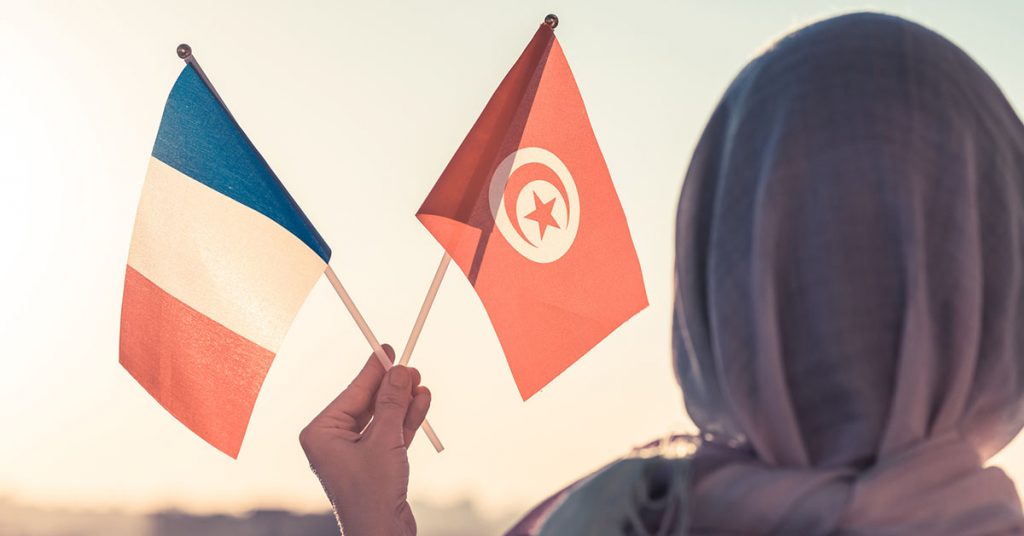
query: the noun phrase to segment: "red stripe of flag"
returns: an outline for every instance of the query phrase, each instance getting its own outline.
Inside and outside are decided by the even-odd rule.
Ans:
[[[151,395],[172,414],[194,432],[215,447],[233,457],[237,457],[257,396],[274,356],[272,352],[244,338],[185,304],[129,266],[126,273],[121,323],[120,362]]]

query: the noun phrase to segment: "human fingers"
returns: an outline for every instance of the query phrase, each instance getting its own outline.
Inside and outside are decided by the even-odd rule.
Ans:
[[[371,354],[362,368],[346,389],[341,392],[321,413],[318,417],[327,424],[337,426],[357,433],[363,430],[371,418],[373,406],[379,386],[385,374],[384,368],[375,355]],[[390,360],[394,361],[395,355],[394,350],[386,343],[383,347]]]
[[[413,392],[413,398],[411,402],[403,424],[403,437],[406,447],[410,445],[417,431],[425,419],[431,403],[432,395],[428,388],[424,386],[417,386]]]
[[[403,431],[404,421],[413,398],[413,384],[414,374],[409,368],[401,365],[396,365],[387,372],[378,390],[373,411],[373,421],[365,434],[369,440],[382,442],[384,447],[395,447],[404,446]]]

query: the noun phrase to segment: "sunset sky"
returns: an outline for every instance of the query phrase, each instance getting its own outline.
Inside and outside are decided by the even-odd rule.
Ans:
[[[173,50],[186,41],[239,122],[335,251],[331,263],[381,340],[403,345],[442,250],[413,215],[500,81],[548,12],[559,14],[558,37],[575,75],[631,227],[651,304],[532,399],[522,402],[481,304],[461,272],[450,270],[412,360],[435,395],[429,419],[449,448],[438,456],[421,437],[411,449],[413,500],[439,502],[471,498],[491,513],[520,510],[649,438],[692,429],[669,363],[675,206],[691,151],[721,93],[744,64],[778,36],[824,16],[868,8],[908,16],[942,33],[967,50],[993,76],[1018,110],[1024,108],[1024,3],[1009,0],[980,3],[812,1],[758,2],[338,2],[22,2],[0,0],[0,36],[5,64],[0,79],[0,158],[5,206],[0,215],[4,260],[0,267],[0,330],[5,348],[0,371],[0,496],[46,505],[141,511],[174,506],[205,513],[273,506],[312,511],[328,507],[296,440],[299,431],[354,375],[371,352],[325,279],[317,284],[289,333],[265,383],[237,462],[209,446],[164,411],[117,363],[121,288],[135,211],[165,99],[183,64]],[[1024,439],[1019,439],[994,460],[1024,483]]]

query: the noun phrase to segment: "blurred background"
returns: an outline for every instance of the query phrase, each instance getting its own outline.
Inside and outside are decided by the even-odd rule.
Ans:
[[[289,333],[263,388],[237,462],[192,435],[146,394],[117,363],[120,302],[128,245],[141,185],[167,94],[183,64],[173,53],[177,43],[187,42],[236,117],[336,252],[331,262],[380,338],[401,347],[442,251],[412,216],[502,78],[548,12],[560,15],[558,35],[580,87],[630,224],[652,304],[528,402],[521,401],[483,308],[459,271],[449,273],[413,359],[435,396],[430,419],[449,449],[438,456],[422,438],[411,447],[411,498],[423,536],[495,534],[544,497],[648,439],[692,429],[671,370],[670,345],[675,206],[689,155],[720,94],[743,65],[776,38],[815,19],[856,10],[877,10],[906,16],[933,28],[965,48],[995,79],[1019,111],[1024,104],[1023,3],[1009,0],[980,3],[913,1],[646,2],[548,1],[423,3],[202,1],[0,2],[0,41],[5,56],[0,81],[0,180],[3,186],[0,333],[5,346],[0,369],[0,535],[18,535],[337,534],[327,503],[298,446],[297,433],[354,375],[370,351],[325,280],[317,285]],[[1024,483],[1024,439],[1019,439],[992,461]]]

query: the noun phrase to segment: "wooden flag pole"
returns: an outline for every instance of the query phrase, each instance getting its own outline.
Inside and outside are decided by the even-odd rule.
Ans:
[[[399,362],[402,365],[407,365],[410,359],[414,348],[417,342],[442,281],[451,260],[449,253],[445,252],[439,264],[435,274],[408,339]]]
[[[411,357],[412,353],[426,320],[447,269],[452,259],[446,250],[442,257],[413,327],[399,362],[402,365],[407,365]],[[559,18],[554,14],[548,14],[543,21],[554,30],[559,25]]]
[[[385,351],[340,281],[330,265],[326,266],[325,273],[327,278],[364,336],[369,343],[375,355],[385,370],[391,369],[392,365]],[[428,421],[424,419],[421,428],[437,452],[443,451],[444,447],[434,431]]]

